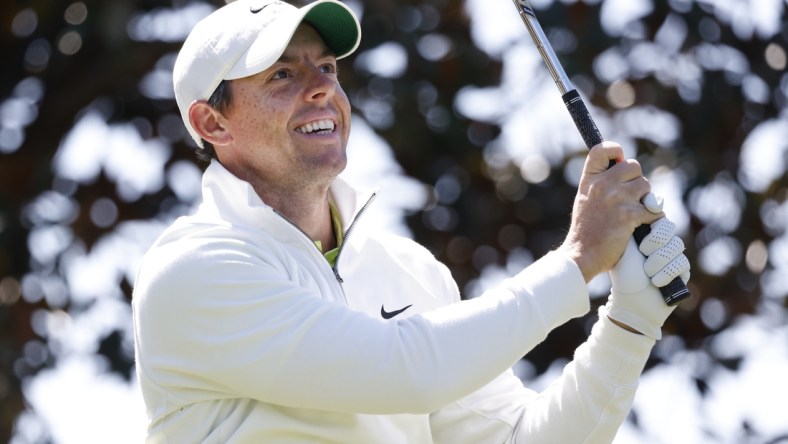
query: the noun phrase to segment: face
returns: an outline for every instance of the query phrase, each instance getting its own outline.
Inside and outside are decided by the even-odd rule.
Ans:
[[[282,57],[272,66],[259,74],[230,82],[232,101],[224,114],[226,127],[232,136],[230,143],[217,149],[220,160],[233,173],[252,184],[260,193],[260,188],[268,190],[286,189],[291,191],[303,187],[328,185],[346,166],[346,148],[350,127],[350,104],[338,81],[336,59],[317,32],[310,25],[302,24],[296,31]]]

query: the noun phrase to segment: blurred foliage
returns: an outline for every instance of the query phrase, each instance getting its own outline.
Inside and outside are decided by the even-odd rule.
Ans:
[[[165,183],[160,190],[131,199],[119,197],[114,179],[104,172],[86,184],[58,178],[51,162],[69,129],[89,110],[98,111],[110,123],[130,123],[144,140],[158,139],[172,145],[166,168],[180,161],[195,162],[192,146],[177,117],[177,107],[171,98],[152,98],[140,92],[141,79],[153,71],[170,65],[181,41],[134,40],[129,37],[129,19],[162,8],[182,8],[189,0],[6,0],[0,6],[0,42],[4,68],[0,73],[0,211],[0,442],[9,440],[16,416],[26,408],[21,382],[57,362],[56,343],[35,321],[36,313],[85,311],[85,303],[70,299],[65,274],[68,246],[76,244],[87,251],[124,221],[146,220],[171,210],[178,195]],[[599,21],[601,2],[564,1],[536,11],[548,35],[569,30],[575,43],[560,52],[569,76],[582,80],[582,90],[596,109],[615,112],[618,106],[611,102],[611,82],[600,79],[592,69],[600,54],[614,47],[625,53],[640,40],[652,41],[666,21],[680,18],[688,33],[679,51],[689,56],[698,45],[710,43],[732,48],[745,56],[751,74],[768,87],[764,100],[754,100],[743,93],[743,75],[723,69],[703,71],[698,94],[690,95],[651,72],[631,73],[624,80],[634,93],[634,105],[651,105],[678,118],[681,132],[673,146],[660,147],[644,137],[634,139],[646,173],[661,165],[681,170],[686,180],[683,190],[684,204],[689,206],[691,193],[722,179],[744,197],[738,223],[726,230],[692,212],[684,242],[694,267],[691,288],[694,298],[681,306],[668,322],[665,333],[681,336],[688,349],[703,349],[709,338],[730,326],[738,315],[752,313],[762,307],[762,274],[774,268],[768,260],[758,260],[782,232],[763,224],[764,205],[784,205],[788,198],[785,173],[757,192],[739,186],[741,147],[758,123],[785,115],[788,89],[784,61],[788,40],[785,14],[780,18],[781,34],[744,38],[728,23],[719,21],[710,2],[658,1],[638,22],[640,38],[606,35]],[[562,175],[569,156],[542,183],[529,183],[518,174],[508,176],[507,189],[518,190],[516,199],[509,199],[494,175],[520,171],[515,163],[492,170],[484,161],[485,148],[502,130],[496,122],[474,121],[456,111],[454,101],[463,86],[497,86],[501,81],[503,62],[476,47],[469,34],[470,18],[461,0],[377,0],[361,2],[363,39],[357,55],[387,42],[397,42],[407,53],[407,69],[399,76],[387,79],[352,67],[355,56],[341,63],[343,84],[355,107],[387,141],[407,174],[438,189],[441,179],[450,178],[461,189],[454,200],[440,203],[456,223],[438,228],[428,217],[436,202],[407,219],[414,236],[450,266],[461,288],[473,282],[487,264],[505,266],[508,253],[522,246],[538,258],[563,239],[575,189]],[[568,358],[587,333],[587,318],[560,327],[528,357],[539,374],[557,359]],[[722,236],[733,241],[740,251],[727,271],[712,274],[696,264],[701,250]],[[113,329],[95,348],[109,363],[107,369],[129,378],[133,357],[124,349],[122,333]],[[45,226],[65,227],[64,245],[46,262],[30,255],[30,232]],[[31,216],[30,206],[44,197],[68,199],[73,209],[67,215]],[[118,215],[110,225],[96,223],[90,210],[100,198],[113,201]],[[438,59],[426,58],[420,47],[428,37],[450,41],[450,50]],[[704,322],[702,308],[709,299],[724,310],[719,322]],[[710,356],[719,366],[736,369],[736,358]],[[121,277],[118,291],[129,301],[133,283]],[[782,51],[783,66],[767,60],[768,51]],[[784,311],[785,294],[772,300]],[[31,285],[30,275],[49,285]],[[50,352],[31,345],[44,343]]]

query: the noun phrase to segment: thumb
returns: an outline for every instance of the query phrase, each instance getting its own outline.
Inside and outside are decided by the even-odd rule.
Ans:
[[[603,142],[592,147],[586,159],[585,166],[585,170],[586,174],[594,174],[606,171],[609,167],[612,161],[616,163],[624,161],[623,148],[617,143],[609,141],[603,141]]]

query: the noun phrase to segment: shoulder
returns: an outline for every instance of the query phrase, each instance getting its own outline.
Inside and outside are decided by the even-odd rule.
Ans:
[[[212,223],[198,222],[189,218],[180,218],[164,231],[148,251],[143,260],[143,264],[153,262],[191,263],[195,265],[199,263],[208,255],[212,256],[219,252],[223,254],[233,254],[241,251],[249,246],[248,236],[236,228],[227,223]]]
[[[181,218],[167,228],[142,258],[135,283],[135,297],[153,293],[169,295],[182,294],[189,289],[194,289],[247,273],[257,273],[255,269],[266,263],[266,258],[272,255],[271,250],[264,245],[273,243],[266,241],[264,232],[254,236],[227,223],[197,223],[191,218]]]
[[[445,267],[435,256],[431,251],[413,239],[403,236],[387,232],[379,232],[374,235],[369,237],[368,243],[372,243],[377,248],[384,250],[390,255],[413,264],[414,265],[418,264],[424,266]]]
[[[443,263],[427,248],[413,239],[399,235],[386,232],[380,232],[368,238],[365,243],[364,250],[360,256],[361,261],[371,261],[382,266],[388,266],[405,273],[424,285],[434,288],[438,293],[451,295],[450,300],[459,300],[459,291],[448,267]]]

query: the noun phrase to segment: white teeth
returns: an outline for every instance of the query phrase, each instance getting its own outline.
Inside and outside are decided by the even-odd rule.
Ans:
[[[328,130],[329,132],[334,130],[334,122],[328,118],[321,120],[309,123],[297,128],[296,131],[303,134],[307,134],[323,130]]]

